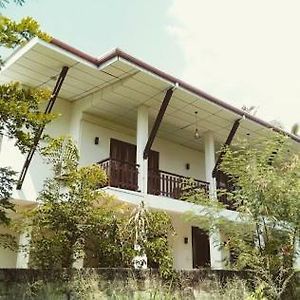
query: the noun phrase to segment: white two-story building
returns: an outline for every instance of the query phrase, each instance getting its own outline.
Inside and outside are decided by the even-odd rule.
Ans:
[[[210,265],[212,269],[223,269],[226,253],[215,246],[214,240],[222,239],[222,234],[217,230],[208,235],[194,224],[187,222],[183,215],[194,208],[193,204],[180,200],[181,184],[185,178],[194,178],[197,186],[206,189],[213,195],[220,184],[212,175],[221,145],[236,138],[246,138],[255,144],[261,136],[269,135],[271,125],[221,101],[141,61],[118,49],[97,59],[54,39],[48,43],[35,38],[18,50],[7,60],[0,74],[1,83],[17,80],[30,87],[48,87],[58,94],[52,110],[61,115],[45,129],[52,137],[64,135],[71,136],[78,145],[81,165],[99,163],[107,171],[109,178],[108,186],[104,188],[108,193],[117,196],[118,200],[138,205],[142,200],[151,208],[166,211],[171,217],[177,235],[172,240],[175,269],[189,269]],[[13,195],[13,201],[20,207],[26,208],[36,205],[36,198],[49,171],[38,153],[34,153],[31,161],[16,148],[13,141],[3,137],[1,143],[0,166],[9,166],[24,175]],[[4,249],[0,249],[0,268],[26,267],[29,259],[21,252],[17,253]],[[300,138],[290,135],[295,150],[300,150]],[[18,237],[21,245],[27,242],[25,233]],[[227,210],[228,217],[235,218],[237,213]],[[57,83],[60,89],[53,89]]]

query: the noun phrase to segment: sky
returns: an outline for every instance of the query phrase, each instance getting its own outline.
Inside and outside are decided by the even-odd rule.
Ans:
[[[299,36],[300,20],[299,16],[300,4],[299,0],[127,0],[86,0],[82,1],[60,0],[28,0],[21,8],[11,4],[0,12],[17,20],[28,15],[38,20],[43,30],[55,37],[93,55],[98,56],[114,48],[118,47],[155,66],[190,83],[214,96],[239,108],[243,106],[256,106],[257,116],[267,121],[278,120],[289,131],[293,123],[300,122],[300,43]]]

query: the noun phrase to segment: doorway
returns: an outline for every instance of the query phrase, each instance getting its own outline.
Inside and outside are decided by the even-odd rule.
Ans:
[[[138,172],[136,164],[136,145],[115,139],[110,139],[110,161],[111,165],[110,170],[110,185],[116,187],[134,190],[138,190],[138,183],[137,178]],[[159,152],[150,150],[148,161],[148,193],[156,195],[160,195],[160,185],[159,162]]]
[[[193,226],[192,229],[192,244],[193,264],[193,268],[198,268],[209,267],[210,265],[210,248],[209,237],[207,233],[203,230],[198,227]]]
[[[160,195],[160,182],[159,163],[159,152],[151,150],[150,151],[148,159],[148,193],[154,195]]]
[[[110,182],[110,186],[126,189],[133,190],[137,190],[138,186],[137,181],[138,170],[136,164],[136,149],[135,145],[114,139],[110,139],[110,176],[109,180]]]

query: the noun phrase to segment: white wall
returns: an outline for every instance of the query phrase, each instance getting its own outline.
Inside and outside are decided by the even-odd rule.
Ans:
[[[191,230],[192,225],[184,221],[184,216],[179,214],[171,215],[172,224],[176,233],[174,237],[170,237],[170,243],[172,247],[174,260],[174,268],[178,270],[182,269],[189,270],[193,269],[192,243],[192,228]],[[188,242],[186,245],[184,242],[184,238],[188,237]]]
[[[42,187],[43,181],[49,174],[49,169],[43,163],[40,155],[36,152],[29,168],[21,191],[14,191],[13,198],[17,199],[32,200],[36,199],[38,191],[40,191]],[[61,135],[68,135],[69,133],[70,111],[71,103],[65,100],[58,98],[56,101],[53,112],[59,115],[57,118],[47,126],[44,132],[53,137]],[[24,163],[26,159],[26,155],[21,154],[19,150],[14,145],[14,140],[3,137],[0,155],[0,166],[10,166],[14,171],[21,172]]]
[[[113,138],[135,144],[136,142],[136,131],[102,120],[98,117],[84,114],[82,118],[79,113],[80,117],[75,120],[81,124],[76,129],[81,136],[79,143],[79,147],[81,156],[80,165],[87,165],[109,157],[110,138]],[[203,153],[188,148],[165,140],[156,139],[152,148],[160,153],[160,169],[170,172],[203,180],[205,179],[204,164],[204,157]],[[40,155],[36,152],[27,174],[21,191],[15,191],[13,195],[14,199],[35,200],[42,187],[43,181],[50,174],[49,169],[42,161]],[[83,109],[82,105],[87,105],[86,101],[81,101],[75,104],[59,98],[55,104],[53,112],[58,114],[57,118],[47,126],[45,132],[54,137],[62,135],[73,135],[74,127],[70,128],[71,118],[76,112]],[[0,166],[10,166],[19,173],[21,171],[27,155],[22,155],[14,145],[14,141],[4,137],[2,142],[0,154]],[[99,145],[94,145],[94,139],[97,135],[100,139]],[[188,162],[191,165],[189,171],[185,167]]]
[[[160,165],[159,166],[161,170],[166,171],[180,175],[191,177],[198,179],[205,180],[204,158],[204,154],[202,152],[198,151],[164,140],[157,138],[154,143],[152,149],[159,152],[159,161]],[[186,163],[190,163],[190,168],[188,171],[186,168]]]
[[[100,118],[93,116],[88,116],[82,121],[81,130],[82,135],[80,144],[81,164],[86,165],[100,161],[109,157],[110,149],[110,138],[116,139],[131,143],[136,145],[135,131],[127,131],[127,133],[121,133],[117,128],[115,124],[111,124],[108,122],[101,122]],[[199,179],[205,180],[204,157],[204,153],[161,139],[156,139],[152,148],[154,150],[159,152],[159,165],[161,170],[185,176],[193,177]],[[94,141],[96,136],[99,137],[99,144],[95,146]],[[188,171],[185,166],[188,162],[190,164],[190,168]],[[120,130],[125,131],[125,129],[120,126]]]
[[[110,151],[110,138],[112,138],[135,144],[135,136],[127,134],[101,126],[93,123],[93,118],[92,120],[91,117],[89,121],[83,120],[81,124],[81,131],[82,133],[80,147],[80,164],[85,165],[91,164],[100,161],[109,157]],[[95,146],[94,141],[95,137],[99,137],[99,144]],[[98,122],[102,122],[99,118]],[[94,121],[97,122],[97,117]]]
[[[192,235],[192,226],[201,228],[201,223],[195,223],[187,221],[187,216],[184,214],[170,214],[173,226],[176,233],[175,237],[170,237],[170,243],[173,251],[174,263],[174,268],[179,270],[181,269],[188,270],[193,269],[193,258]],[[214,251],[210,250],[210,259],[211,267],[214,268],[215,261],[219,258],[219,254]],[[229,258],[229,253],[224,249],[220,249],[221,253],[222,259]],[[223,260],[219,263],[222,263],[222,268],[217,269],[226,269],[225,263]],[[188,242],[186,245],[184,242],[184,238],[188,238]],[[201,248],[196,250],[201,252]],[[224,237],[222,237],[224,242]]]
[[[17,256],[17,252],[15,251],[13,251],[7,248],[1,248],[0,246],[0,268],[15,268],[16,266]],[[7,229],[2,226],[0,228],[0,233],[3,234],[11,234],[16,237],[17,242],[18,240],[18,236],[17,236]]]

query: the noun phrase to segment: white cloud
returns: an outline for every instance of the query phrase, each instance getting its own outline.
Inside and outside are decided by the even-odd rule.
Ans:
[[[255,105],[259,107],[258,116],[268,121],[275,119],[279,120],[289,129],[293,123],[300,121],[300,41],[299,36],[300,20],[299,16],[300,4],[299,0],[191,0],[174,0],[169,12],[176,21],[175,25],[171,25],[168,29],[180,46],[185,56],[185,68],[182,75],[183,79],[210,93],[215,96],[238,107]]]

